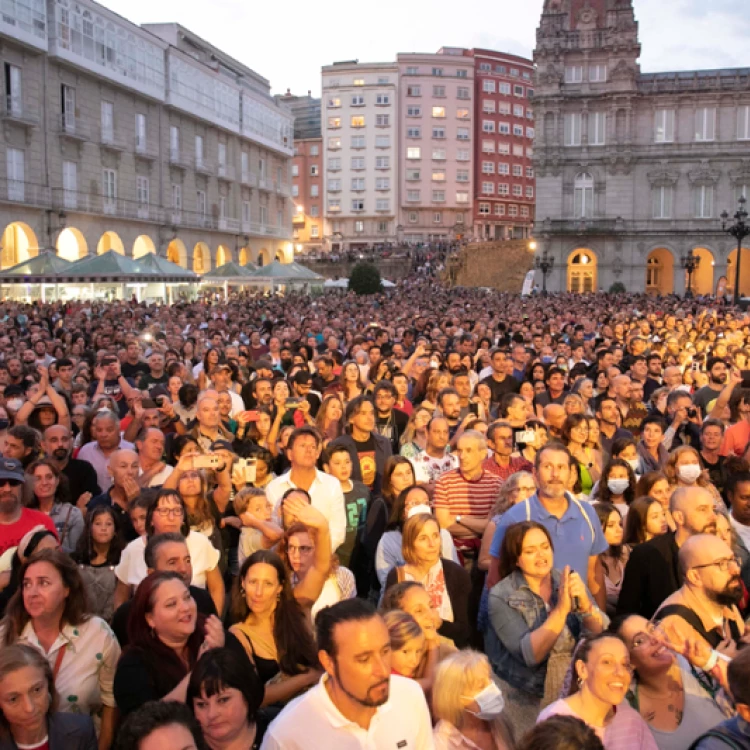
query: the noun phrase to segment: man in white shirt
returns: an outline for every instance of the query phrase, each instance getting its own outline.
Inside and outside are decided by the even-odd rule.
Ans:
[[[287,446],[287,454],[291,463],[291,469],[271,482],[266,488],[266,495],[272,506],[275,523],[283,525],[279,506],[285,492],[293,488],[306,490],[310,496],[312,506],[319,510],[328,520],[333,552],[346,540],[346,517],[344,496],[339,482],[335,478],[317,470],[316,465],[323,446],[321,435],[314,427],[304,426],[294,430],[290,436]]]
[[[728,475],[726,486],[727,497],[731,505],[730,520],[732,526],[745,546],[750,548],[750,472],[733,472]]]
[[[388,630],[382,618],[369,603],[359,599],[350,599],[321,610],[316,619],[316,631],[320,662],[326,672],[320,682],[305,694],[288,705],[272,723],[266,733],[261,750],[306,750],[312,746],[340,750],[434,750],[431,720],[423,691],[414,680],[391,674],[391,650]]]
[[[458,458],[450,452],[448,448],[450,436],[448,421],[443,417],[433,417],[427,426],[427,442],[424,450],[420,451],[411,459],[414,469],[416,481],[420,483],[435,483],[441,475],[458,467]]]

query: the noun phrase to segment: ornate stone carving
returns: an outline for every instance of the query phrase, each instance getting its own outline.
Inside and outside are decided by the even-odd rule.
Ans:
[[[612,81],[634,81],[637,75],[637,69],[632,65],[627,63],[625,60],[621,59],[609,73],[609,79]]]
[[[647,178],[651,186],[671,186],[676,184],[679,178],[680,174],[676,169],[670,169],[666,162],[661,165],[655,170],[647,173]]]
[[[721,173],[719,169],[712,169],[707,161],[704,161],[695,169],[688,171],[688,178],[692,185],[716,185],[720,177]]]

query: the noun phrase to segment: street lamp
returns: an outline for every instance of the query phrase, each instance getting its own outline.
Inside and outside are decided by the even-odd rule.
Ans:
[[[688,253],[682,256],[681,261],[682,268],[685,269],[688,275],[688,280],[687,289],[685,294],[685,298],[690,298],[693,296],[692,291],[692,276],[699,266],[701,260],[700,256],[694,255],[692,248]]]
[[[537,269],[541,270],[543,277],[542,293],[545,297],[547,293],[546,282],[547,274],[554,268],[554,257],[548,255],[548,251],[545,249],[541,257],[536,255],[534,264]]]
[[[727,226],[730,216],[726,210],[722,212],[721,217],[723,230],[737,239],[737,255],[735,267],[735,274],[734,295],[733,300],[735,305],[739,304],[740,263],[742,246],[742,242],[746,237],[750,235],[750,227],[747,223],[748,213],[745,207],[747,201],[745,197],[741,196],[738,202],[738,209],[734,216],[734,224]]]

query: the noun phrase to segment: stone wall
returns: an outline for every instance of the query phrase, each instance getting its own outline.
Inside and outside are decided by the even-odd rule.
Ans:
[[[355,263],[350,263],[345,260],[341,260],[334,262],[306,260],[303,255],[296,260],[306,267],[330,279],[335,279],[344,277],[349,278]],[[381,259],[376,263],[382,278],[392,281],[405,278],[411,273],[411,259],[404,257]]]
[[[508,240],[510,241],[486,242],[467,245],[457,254],[450,258],[444,276],[446,283],[453,286],[478,287],[488,287],[507,292],[520,293],[526,273],[532,268],[534,255],[528,248],[529,240]]]

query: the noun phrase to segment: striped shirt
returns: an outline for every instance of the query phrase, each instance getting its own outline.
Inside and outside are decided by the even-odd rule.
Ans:
[[[441,509],[448,510],[452,516],[459,515],[468,516],[480,519],[487,519],[498,498],[503,481],[501,478],[485,470],[478,479],[472,481],[465,479],[460,470],[460,468],[441,475],[436,484],[434,496],[434,504],[435,510]]]
[[[521,471],[532,472],[534,467],[528,460],[520,456],[512,458],[507,466],[500,466],[496,461],[493,455],[484,461],[483,465],[483,469],[499,477],[504,483],[511,475]]]

